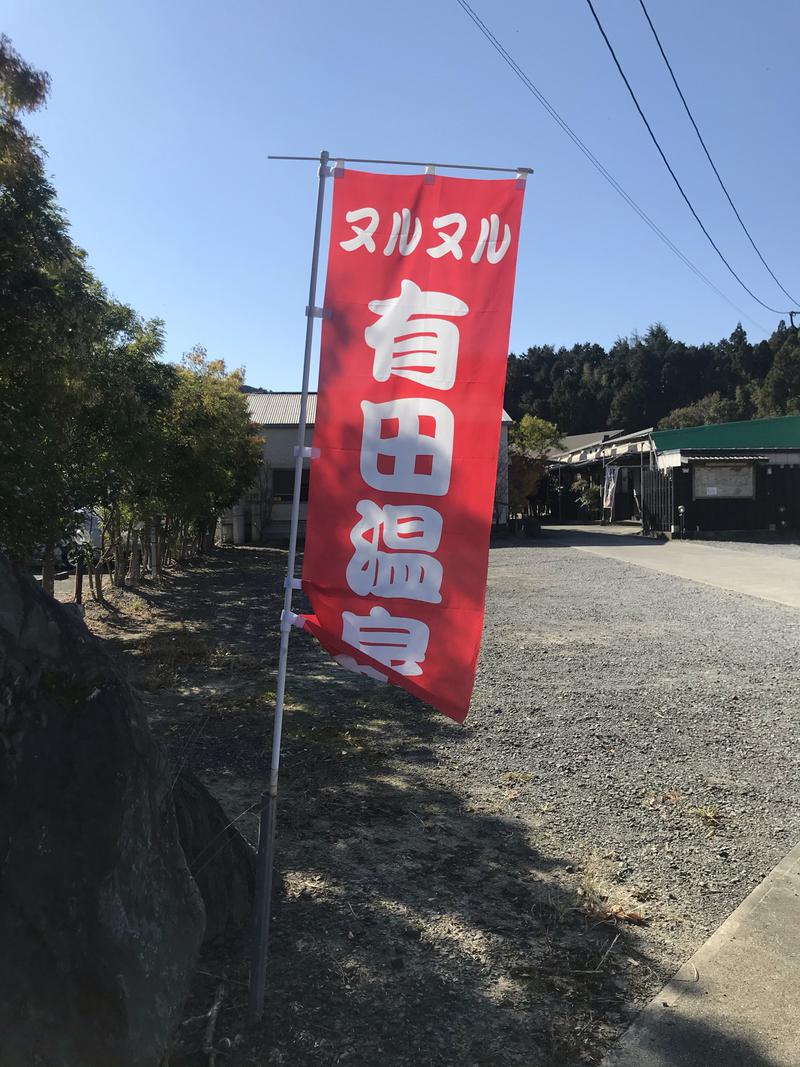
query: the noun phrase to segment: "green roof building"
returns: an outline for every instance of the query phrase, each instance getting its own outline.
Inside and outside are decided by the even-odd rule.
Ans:
[[[694,537],[770,532],[781,534],[800,531],[800,415],[794,415],[668,430],[648,429],[593,442],[556,457],[559,482],[563,487],[565,469],[570,470],[567,481],[576,476],[603,487],[605,521],[639,520],[645,532]]]
[[[651,435],[656,450],[660,452],[675,450],[719,450],[723,449],[788,450],[800,449],[800,415],[787,416],[699,426],[682,429],[654,431]]]

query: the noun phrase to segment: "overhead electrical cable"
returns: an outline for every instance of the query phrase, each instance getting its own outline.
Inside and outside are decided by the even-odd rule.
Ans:
[[[643,0],[639,0],[640,5],[684,108],[711,167],[730,206],[755,252],[770,275],[781,290],[794,304],[800,306],[800,302],[786,290],[766,261],[744,222],[715,164],[679,84]]]
[[[766,328],[735,303],[706,276],[672,241],[627,192],[549,102],[466,0],[455,0],[498,54],[526,88],[537,100],[562,130],[618,194],[673,253],[706,285],[735,310],[765,332]]]
[[[760,305],[775,314],[786,315],[790,312],[775,308],[763,301],[750,289],[731,265],[710,234],[693,205],[669,162],[640,105],[633,89],[625,74],[612,45],[601,23],[591,0],[585,0],[623,81],[644,124],[666,168],[697,223],[711,245],[730,273],[744,290]]]

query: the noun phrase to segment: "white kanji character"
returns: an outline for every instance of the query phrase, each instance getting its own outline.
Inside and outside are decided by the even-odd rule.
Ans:
[[[346,611],[342,613],[343,626],[342,640],[359,651],[401,675],[414,676],[423,674],[420,665],[425,659],[430,634],[429,627],[421,620],[391,616],[387,610],[381,607],[373,607],[368,615],[362,616]]]
[[[442,564],[430,554],[438,548],[442,527],[442,517],[435,509],[423,506],[407,505],[381,507],[370,500],[362,500],[355,505],[361,518],[349,534],[356,551],[347,566],[346,579],[351,589],[360,596],[372,594],[382,597],[411,599],[432,603],[441,603]],[[406,551],[381,551],[381,533],[385,547]]]
[[[384,250],[384,255],[389,256],[394,252],[399,243],[399,251],[401,255],[406,256],[412,253],[418,245],[422,235],[422,224],[417,216],[414,221],[414,231],[413,236],[409,237],[411,226],[411,216],[409,208],[402,208],[402,214],[393,211],[393,224],[391,233]]]
[[[403,398],[380,403],[362,401],[363,429],[360,462],[361,476],[370,487],[387,492],[440,496],[448,492],[451,473],[454,430],[454,418],[451,410],[440,401],[424,398]]]
[[[362,519],[350,534],[353,544],[373,531],[382,536],[383,542],[389,549],[422,552],[435,552],[440,544],[443,522],[440,512],[429,506],[412,504],[379,506],[369,499],[357,502],[356,508]]]
[[[489,219],[481,218],[480,235],[474,251],[471,257],[471,263],[479,262],[485,251],[488,262],[494,265],[502,259],[510,246],[511,234],[508,224],[504,224],[504,235],[501,243],[498,248],[498,238],[500,221],[498,215],[492,214]]]
[[[345,669],[358,674],[383,682],[388,682],[388,677],[371,666],[359,664],[354,657],[340,654],[333,657],[335,661]]]
[[[457,325],[440,316],[458,317],[468,314],[469,307],[455,296],[434,291],[423,291],[412,281],[403,278],[399,297],[370,301],[368,307],[380,319],[365,329],[364,336],[367,344],[374,349],[373,376],[379,382],[387,381],[391,375],[409,379],[439,390],[449,390],[455,382],[460,334]]]
[[[376,208],[368,207],[346,212],[345,219],[350,224],[355,235],[353,238],[340,242],[340,246],[346,251],[351,252],[361,247],[365,247],[369,253],[374,253],[375,247],[374,234],[379,224],[379,213]],[[356,227],[355,223],[363,220],[369,220],[365,227]]]
[[[440,245],[426,249],[428,255],[434,258],[440,258],[450,252],[456,260],[461,260],[463,253],[460,243],[466,233],[467,221],[464,215],[460,213],[451,213],[443,216],[438,216],[433,219],[433,225],[437,230],[441,241]],[[455,230],[450,234],[441,232],[443,228],[455,224]]]

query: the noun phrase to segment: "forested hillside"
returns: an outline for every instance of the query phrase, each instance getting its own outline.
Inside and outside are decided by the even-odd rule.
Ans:
[[[516,420],[527,412],[555,423],[563,435],[614,427],[631,431],[651,426],[674,427],[778,415],[800,413],[800,340],[798,330],[781,321],[770,339],[752,345],[740,323],[727,340],[695,346],[673,339],[661,324],[652,325],[645,334],[619,339],[608,351],[598,344],[585,343],[556,349],[549,345],[533,346],[523,354],[509,356],[505,401],[506,408]]]

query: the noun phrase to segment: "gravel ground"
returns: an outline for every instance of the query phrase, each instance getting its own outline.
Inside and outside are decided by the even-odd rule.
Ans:
[[[467,742],[453,747],[451,758],[488,780],[500,767],[532,773],[537,802],[549,808],[540,830],[549,844],[581,863],[593,851],[612,858],[620,882],[645,902],[650,921],[639,935],[649,954],[668,970],[684,960],[800,837],[800,795],[797,788],[800,755],[800,611],[540,542],[492,551],[486,631]]]
[[[266,1024],[226,1058],[227,1067],[311,1067],[350,1063],[359,1067],[573,1067],[596,1062],[635,1013],[800,837],[800,800],[796,787],[800,732],[800,612],[614,561],[542,540],[492,549],[485,633],[473,707],[463,728],[401,693],[342,672],[304,634],[292,638],[277,861],[282,882],[274,932]],[[272,700],[284,555],[274,550],[225,550],[203,566],[170,579],[162,590],[121,597],[109,612],[90,604],[89,623],[118,646],[148,704],[153,728],[175,757],[204,778],[248,837],[255,837],[254,804],[265,776],[265,708]],[[220,975],[231,989],[217,1028],[220,1039],[241,1033],[247,966],[240,941],[212,945],[201,964],[186,1015],[208,1010]],[[208,1063],[188,1029],[169,1062],[175,1067]]]

